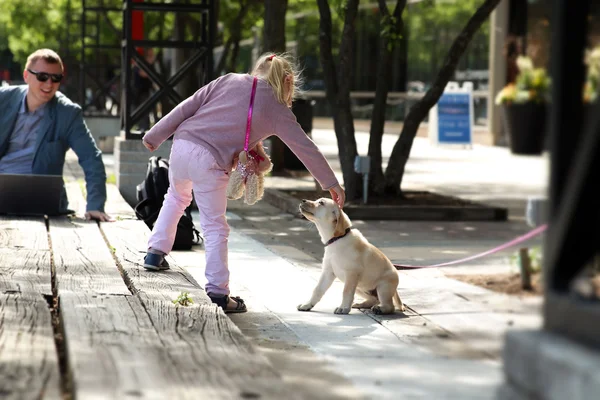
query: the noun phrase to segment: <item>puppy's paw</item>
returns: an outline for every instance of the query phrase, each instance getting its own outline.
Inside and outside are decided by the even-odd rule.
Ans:
[[[393,314],[395,310],[393,306],[386,306],[376,305],[371,308],[371,310],[374,314],[378,315],[382,315]]]
[[[371,309],[371,310],[374,314],[379,315],[383,314],[383,313],[380,306],[376,305],[378,306],[373,306]]]
[[[348,314],[350,312],[350,308],[338,307],[334,310],[334,314]]]
[[[315,306],[309,303],[305,303],[307,304],[302,304],[297,306],[297,310],[300,311],[309,311]]]

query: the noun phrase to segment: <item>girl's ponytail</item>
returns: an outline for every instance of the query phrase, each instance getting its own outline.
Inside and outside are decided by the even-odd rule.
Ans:
[[[291,80],[291,100],[295,99],[300,93],[301,80],[300,73],[296,67],[292,57],[287,54],[264,53],[256,62],[252,75],[259,76],[266,80],[273,89],[276,99],[283,104],[287,104],[286,79]]]

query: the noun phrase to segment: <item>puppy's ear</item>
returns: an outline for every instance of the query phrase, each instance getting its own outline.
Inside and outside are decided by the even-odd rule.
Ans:
[[[350,221],[340,208],[337,204],[333,212],[334,214],[334,223],[335,227],[333,235],[336,236],[340,236],[345,234],[346,229],[350,227]]]

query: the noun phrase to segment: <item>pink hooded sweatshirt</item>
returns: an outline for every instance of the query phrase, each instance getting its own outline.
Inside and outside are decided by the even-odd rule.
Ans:
[[[149,130],[144,137],[145,141],[157,147],[174,134],[174,140],[182,139],[196,143],[206,148],[214,157],[220,167],[226,171],[230,171],[234,159],[244,148],[245,134],[253,77],[247,74],[228,74],[216,79],[200,89],[193,95],[181,103]],[[271,87],[266,81],[259,78],[256,91],[250,137],[249,148],[253,148],[259,142],[272,135],[279,137],[295,154],[325,190],[339,184],[328,162],[315,144],[303,131],[291,110],[285,105],[278,102]]]

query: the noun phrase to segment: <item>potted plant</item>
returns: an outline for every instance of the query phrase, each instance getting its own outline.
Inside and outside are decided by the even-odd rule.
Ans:
[[[583,99],[584,105],[584,113],[588,114],[592,104],[597,100],[600,89],[600,45],[589,51],[586,52],[585,63],[587,67],[586,80],[585,82]]]
[[[544,147],[544,143],[546,115],[546,106],[549,97],[550,79],[545,68],[534,68],[531,59],[527,57],[521,56],[517,59],[519,73],[514,84],[509,84],[500,91],[496,97],[496,104],[503,105],[505,124],[509,138],[510,148],[513,154],[532,155],[541,154]]]

